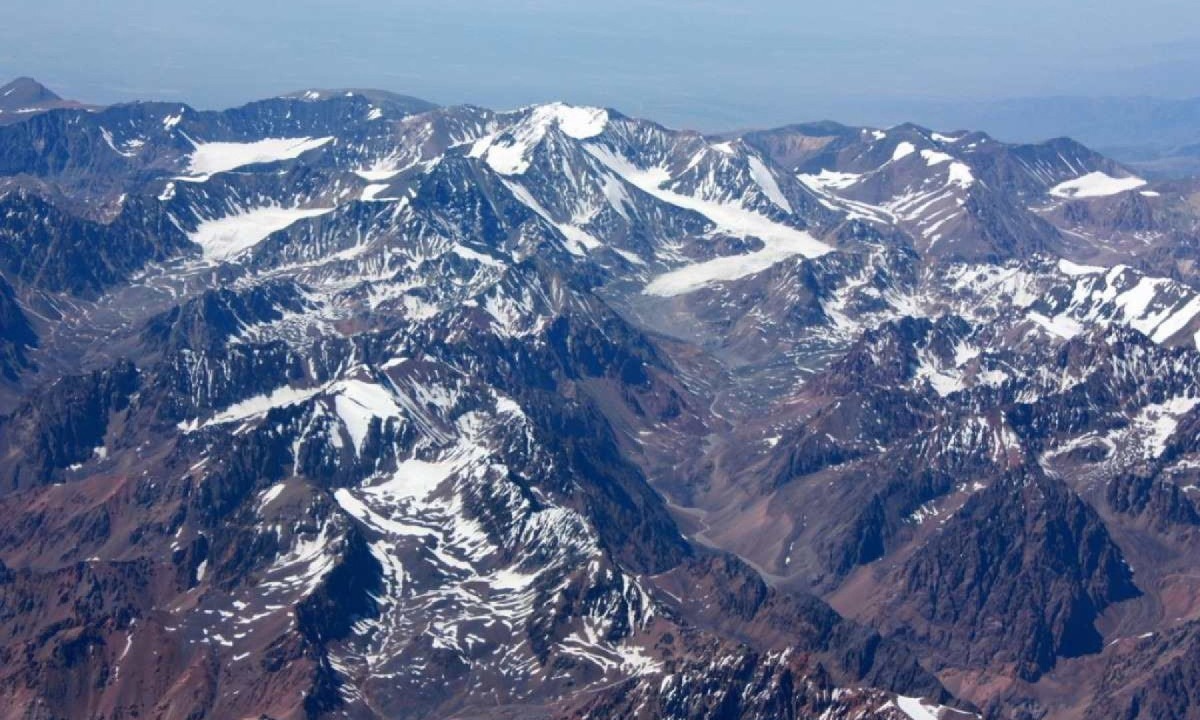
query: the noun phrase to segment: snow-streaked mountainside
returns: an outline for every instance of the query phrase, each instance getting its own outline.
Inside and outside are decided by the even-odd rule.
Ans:
[[[10,519],[0,531],[0,717],[680,718],[1147,718],[1200,716],[1200,554],[1200,277],[1195,183],[1151,183],[1069,139],[1010,146],[977,132],[811,124],[717,136],[674,130],[609,109],[550,104],[500,112],[367,90],[307,90],[216,113],[169,102],[79,108],[25,79],[6,87],[32,104],[0,122],[0,510]]]

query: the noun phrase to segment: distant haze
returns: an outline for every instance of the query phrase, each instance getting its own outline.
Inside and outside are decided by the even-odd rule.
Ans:
[[[885,124],[926,112],[928,123],[946,103],[1039,95],[1200,97],[1200,4],[1173,0],[1122,2],[1019,0],[986,3],[945,0],[832,2],[664,0],[542,1],[441,0],[435,3],[346,0],[342,2],[226,0],[192,3],[133,0],[12,0],[0,15],[0,77],[32,75],[67,97],[102,103],[135,99],[183,100],[201,107],[223,107],[304,87],[378,87],[445,103],[470,102],[503,109],[550,99],[610,106],[675,125],[714,130],[828,118],[849,122]]]

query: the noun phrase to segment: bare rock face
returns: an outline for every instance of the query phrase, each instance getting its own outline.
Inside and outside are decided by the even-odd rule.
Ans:
[[[929,625],[926,632],[914,631],[914,641],[934,643],[951,663],[1011,663],[1017,676],[1032,681],[1053,667],[1058,658],[1070,658],[1101,651],[1102,639],[1094,624],[1108,605],[1138,596],[1130,570],[1096,514],[1060,482],[1032,470],[1007,476],[967,502],[936,539],[915,553],[896,579],[905,585],[896,614],[911,613]]]
[[[37,346],[38,338],[25,313],[16,299],[11,285],[0,277],[0,373],[8,382],[15,382],[19,376],[29,365],[28,351]]]
[[[1123,651],[1111,659],[1104,668],[1104,691],[1087,710],[1087,718],[1111,717],[1134,718],[1165,717],[1195,717],[1197,700],[1195,680],[1198,676],[1196,627],[1194,623],[1185,623],[1168,632],[1160,634],[1148,634],[1125,641]]]

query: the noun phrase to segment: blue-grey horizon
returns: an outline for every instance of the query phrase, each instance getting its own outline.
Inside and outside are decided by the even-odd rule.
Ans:
[[[437,5],[372,0],[265,2],[158,3],[141,0],[44,0],[7,8],[0,29],[0,75],[32,75],[65,96],[100,103],[145,99],[180,100],[205,109],[225,107],[306,87],[377,87],[448,104],[468,102],[502,109],[550,100],[609,106],[674,125],[714,130],[829,118],[854,122],[901,118],[912,104],[1066,95],[1191,97],[1200,94],[1200,6],[1169,0],[1145,0],[1139,3],[1011,0],[1002,8],[942,0],[816,4],[760,0],[740,3],[610,0],[604,3],[521,1],[500,4],[469,0],[447,0]]]

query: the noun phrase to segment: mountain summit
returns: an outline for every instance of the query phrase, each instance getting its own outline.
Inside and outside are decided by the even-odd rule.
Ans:
[[[25,77],[18,77],[0,88],[0,110],[11,111],[16,111],[23,108],[39,107],[58,102],[63,99],[33,78]]]

